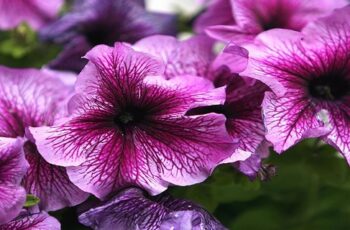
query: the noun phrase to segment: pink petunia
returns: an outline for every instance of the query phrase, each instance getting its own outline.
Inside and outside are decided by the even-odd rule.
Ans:
[[[182,185],[190,185],[205,180],[218,163],[233,154],[235,147],[235,142],[228,134],[225,128],[225,119],[223,115],[215,114],[196,116],[185,116],[186,111],[194,107],[223,103],[225,96],[225,88],[214,89],[211,81],[198,77],[192,77],[186,81],[176,78],[166,81],[161,75],[164,69],[163,65],[159,60],[143,53],[134,51],[130,46],[118,42],[114,47],[100,45],[91,50],[85,57],[90,61],[79,76],[76,87],[77,94],[70,103],[72,115],[53,127],[32,128],[31,131],[36,141],[39,150],[48,162],[67,167],[69,177],[81,189],[102,198],[113,192],[131,185],[138,185],[147,190],[152,194],[157,194],[165,190],[169,184]]]
[[[276,152],[282,152],[303,139],[311,137],[320,137],[340,151],[350,163],[350,141],[349,137],[350,129],[350,64],[349,60],[350,40],[350,25],[349,20],[350,7],[345,7],[334,12],[331,16],[320,19],[308,25],[300,32],[279,29],[268,31],[259,35],[253,44],[246,47],[250,52],[251,57],[247,70],[241,74],[260,80],[270,86],[273,91],[266,93],[263,103],[264,124],[267,130],[266,138],[273,143]]]

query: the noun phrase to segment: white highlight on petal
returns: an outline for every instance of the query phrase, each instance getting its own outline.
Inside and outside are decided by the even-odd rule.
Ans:
[[[327,128],[331,126],[330,121],[329,112],[327,110],[323,109],[321,109],[317,114],[317,120],[321,121]]]

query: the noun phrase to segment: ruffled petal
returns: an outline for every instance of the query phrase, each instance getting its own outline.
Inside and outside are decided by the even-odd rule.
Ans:
[[[262,0],[258,1],[254,0],[229,0],[225,1],[213,1],[208,10],[199,17],[197,25],[199,31],[206,30],[207,34],[213,38],[227,42],[232,41],[236,43],[244,43],[248,42],[257,35],[262,32],[278,28],[299,31],[308,23],[331,13],[335,8],[347,6],[347,2],[344,0],[337,1],[329,0],[323,0],[319,1],[313,0],[309,1],[295,0]],[[233,17],[233,20],[228,20]]]
[[[28,164],[24,157],[22,149],[22,145],[23,141],[21,139],[7,138],[0,137],[0,192],[1,196],[0,209],[0,224],[4,224],[17,216],[21,210],[26,198],[26,193],[24,189],[18,185],[26,172],[28,167]]]
[[[143,127],[138,130],[134,130],[133,139],[124,138],[111,132],[104,137],[105,141],[101,141],[96,148],[100,152],[88,152],[89,155],[84,163],[76,167],[68,167],[68,174],[71,180],[79,187],[83,190],[91,193],[101,198],[116,190],[132,185],[136,184],[146,189],[153,194],[157,194],[165,190],[169,184],[184,185],[188,185],[201,182],[208,177],[211,172],[218,163],[232,154],[234,149],[234,145],[232,139],[228,138],[224,127],[225,121],[221,115],[210,115],[194,118],[165,118],[155,121],[148,127]]]
[[[0,118],[0,137],[16,137],[25,135],[25,128],[29,126],[51,125],[59,111],[63,103],[70,94],[72,89],[72,88],[62,83],[60,79],[48,74],[35,69],[13,69],[0,66]]]
[[[0,229],[2,228],[1,224],[5,224],[15,218],[20,212],[26,200],[26,191],[21,187],[17,185],[9,183],[5,184],[1,184],[0,187],[0,194],[1,198],[0,205]]]
[[[340,107],[331,106],[329,110],[330,115],[330,119],[329,121],[334,127],[330,133],[324,138],[325,141],[337,149],[341,153],[343,154],[349,165],[350,165],[350,112],[349,101],[350,103],[350,98],[348,98],[346,103],[343,103]]]
[[[247,66],[248,62],[248,51],[242,47],[240,47],[234,44],[230,43],[225,48],[215,59],[212,63],[211,66],[212,71],[218,70],[224,66],[228,67],[231,73],[239,73],[245,70]],[[211,79],[214,80],[216,79]]]
[[[329,44],[333,47],[336,47],[338,43],[343,43],[347,44],[349,39],[349,34],[350,24],[348,20],[348,16],[350,12],[350,6],[347,6],[340,9],[336,9],[330,16],[322,18],[314,22],[307,25],[302,31],[305,36],[305,41],[306,45],[312,48],[321,48],[325,46],[325,44]]]
[[[134,51],[133,49],[126,44],[120,43],[116,43],[113,49],[111,47],[104,45],[100,45],[95,47],[87,53],[85,57],[90,61],[81,73],[79,74],[76,85],[76,89],[77,93],[88,95],[92,93],[97,89],[96,85],[100,83],[96,81],[102,81],[105,77],[110,81],[114,81],[115,84],[118,84],[119,79],[112,79],[116,76],[123,78],[128,77],[128,81],[136,83],[142,80],[147,76],[152,75],[158,75],[163,73],[164,68],[162,63],[158,60],[144,53]],[[123,84],[127,79],[123,79]]]
[[[23,140],[19,139],[11,138],[6,138],[0,137],[0,159],[1,163],[0,172],[0,183],[7,183],[14,184],[18,185],[26,172],[28,168],[28,164],[24,156],[22,149]]]
[[[239,140],[237,151],[236,149],[237,155],[247,152],[254,154],[265,138],[265,129],[263,123],[261,106],[264,95],[268,88],[264,84],[257,82],[251,85],[247,83],[240,77],[236,77],[231,80],[231,84],[228,86],[225,106],[228,111],[227,114],[227,118],[226,127],[230,135],[234,138]]]
[[[86,42],[85,38],[81,37],[75,37],[70,43],[66,45],[59,55],[52,61],[48,64],[49,68],[57,70],[71,71],[76,72],[76,73],[81,71],[87,63],[87,60],[83,58],[86,53],[90,50],[91,46]]]
[[[274,149],[279,153],[280,153],[305,138],[320,137],[327,134],[331,131],[331,127],[329,123],[328,112],[313,106],[308,100],[296,93],[289,93],[282,97],[278,97],[272,93],[266,92],[263,104],[263,111],[265,126],[267,130],[266,138],[274,145]]]
[[[75,186],[69,179],[65,168],[47,163],[41,156],[36,147],[33,143],[27,142],[24,146],[24,150],[30,167],[27,173],[23,179],[22,184],[28,193],[34,195],[40,199],[40,203],[38,205],[40,210],[50,211],[54,211],[65,207],[72,206],[82,203],[88,196],[88,195]]]
[[[209,69],[209,65],[213,58],[212,46],[213,44],[212,40],[204,36],[196,36],[184,41],[177,41],[175,38],[167,36],[152,36],[141,40],[134,45],[135,49],[151,54],[162,60],[165,64],[165,76],[169,79],[173,77],[182,75],[203,76],[207,76]]]
[[[41,38],[44,40],[52,40],[58,42],[67,42],[76,36],[83,35],[92,47],[99,44],[103,44],[112,45],[115,41],[135,42],[144,37],[156,34],[165,34],[174,35],[176,30],[176,17],[172,15],[157,13],[153,13],[147,12],[139,2],[135,1],[122,0],[118,1],[102,0],[89,0],[85,1],[76,1],[72,11],[64,15],[64,16],[41,31]]]
[[[248,51],[250,56],[246,70],[241,73],[242,76],[246,76],[257,79],[270,87],[277,95],[281,96],[284,94],[291,84],[296,85],[294,88],[300,88],[300,85],[305,84],[309,76],[308,69],[304,68],[304,65],[311,65],[306,57],[304,48],[299,43],[304,39],[301,33],[288,30],[275,29],[260,34],[255,40],[255,44],[251,44],[244,46]]]
[[[185,229],[193,229],[198,230],[202,229],[215,230],[224,230],[225,228],[218,221],[202,208],[191,202],[183,200],[178,200],[166,195],[155,198],[149,198],[140,190],[136,188],[132,188],[123,191],[108,201],[98,207],[91,209],[79,216],[79,221],[84,224],[95,229],[107,230],[108,229],[115,228],[123,230],[126,229],[134,230],[139,229],[147,229],[151,230],[162,229],[172,229],[176,230]]]
[[[233,17],[233,13],[231,4],[229,0],[214,0],[209,3],[205,12],[201,14],[195,22],[194,28],[197,33],[201,33],[204,32],[207,27],[215,25],[231,25],[235,24],[235,20]]]
[[[55,218],[50,216],[46,213],[45,212],[41,212],[41,213],[32,214],[26,213],[24,213],[14,220],[4,225],[0,225],[0,230],[59,230],[61,229],[60,224]]]
[[[217,40],[222,41],[226,43],[233,42],[237,44],[243,44],[251,42],[256,36],[256,34],[248,33],[247,33],[238,26],[236,25],[215,25],[207,28],[205,31],[208,36]]]

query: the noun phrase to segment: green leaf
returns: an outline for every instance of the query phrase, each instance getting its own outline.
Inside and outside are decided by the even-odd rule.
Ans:
[[[31,194],[27,194],[26,199],[26,203],[25,201],[24,207],[29,208],[27,207],[31,207],[37,205],[40,201],[41,200],[37,197]]]

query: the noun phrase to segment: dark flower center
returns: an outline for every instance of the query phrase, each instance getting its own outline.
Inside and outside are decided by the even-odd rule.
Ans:
[[[292,29],[294,28],[289,28],[289,23],[291,18],[294,13],[295,7],[292,3],[292,5],[288,4],[278,4],[269,10],[269,14],[264,13],[257,9],[255,14],[263,30],[268,30],[276,28],[285,28]]]
[[[130,112],[126,112],[121,114],[118,116],[118,121],[124,124],[128,124],[128,123],[133,121],[134,119],[134,118],[133,114],[129,113]]]
[[[273,18],[271,19],[267,22],[263,22],[262,25],[261,25],[264,31],[276,28],[285,28],[286,26],[286,25],[285,21],[282,20],[278,18]]]
[[[340,99],[350,93],[350,85],[349,81],[344,78],[340,77],[335,78],[333,77],[320,77],[314,79],[309,83],[308,88],[310,95],[316,98],[326,100],[336,100]]]
[[[146,110],[142,108],[132,107],[126,107],[114,117],[113,122],[123,131],[128,128],[131,127],[133,127],[139,124],[144,121],[147,115],[147,111]]]
[[[116,41],[119,39],[113,36],[112,35],[112,30],[104,25],[100,25],[98,26],[97,26],[92,29],[88,29],[85,31],[85,35],[88,41],[91,45],[95,45],[102,44],[111,45]]]

